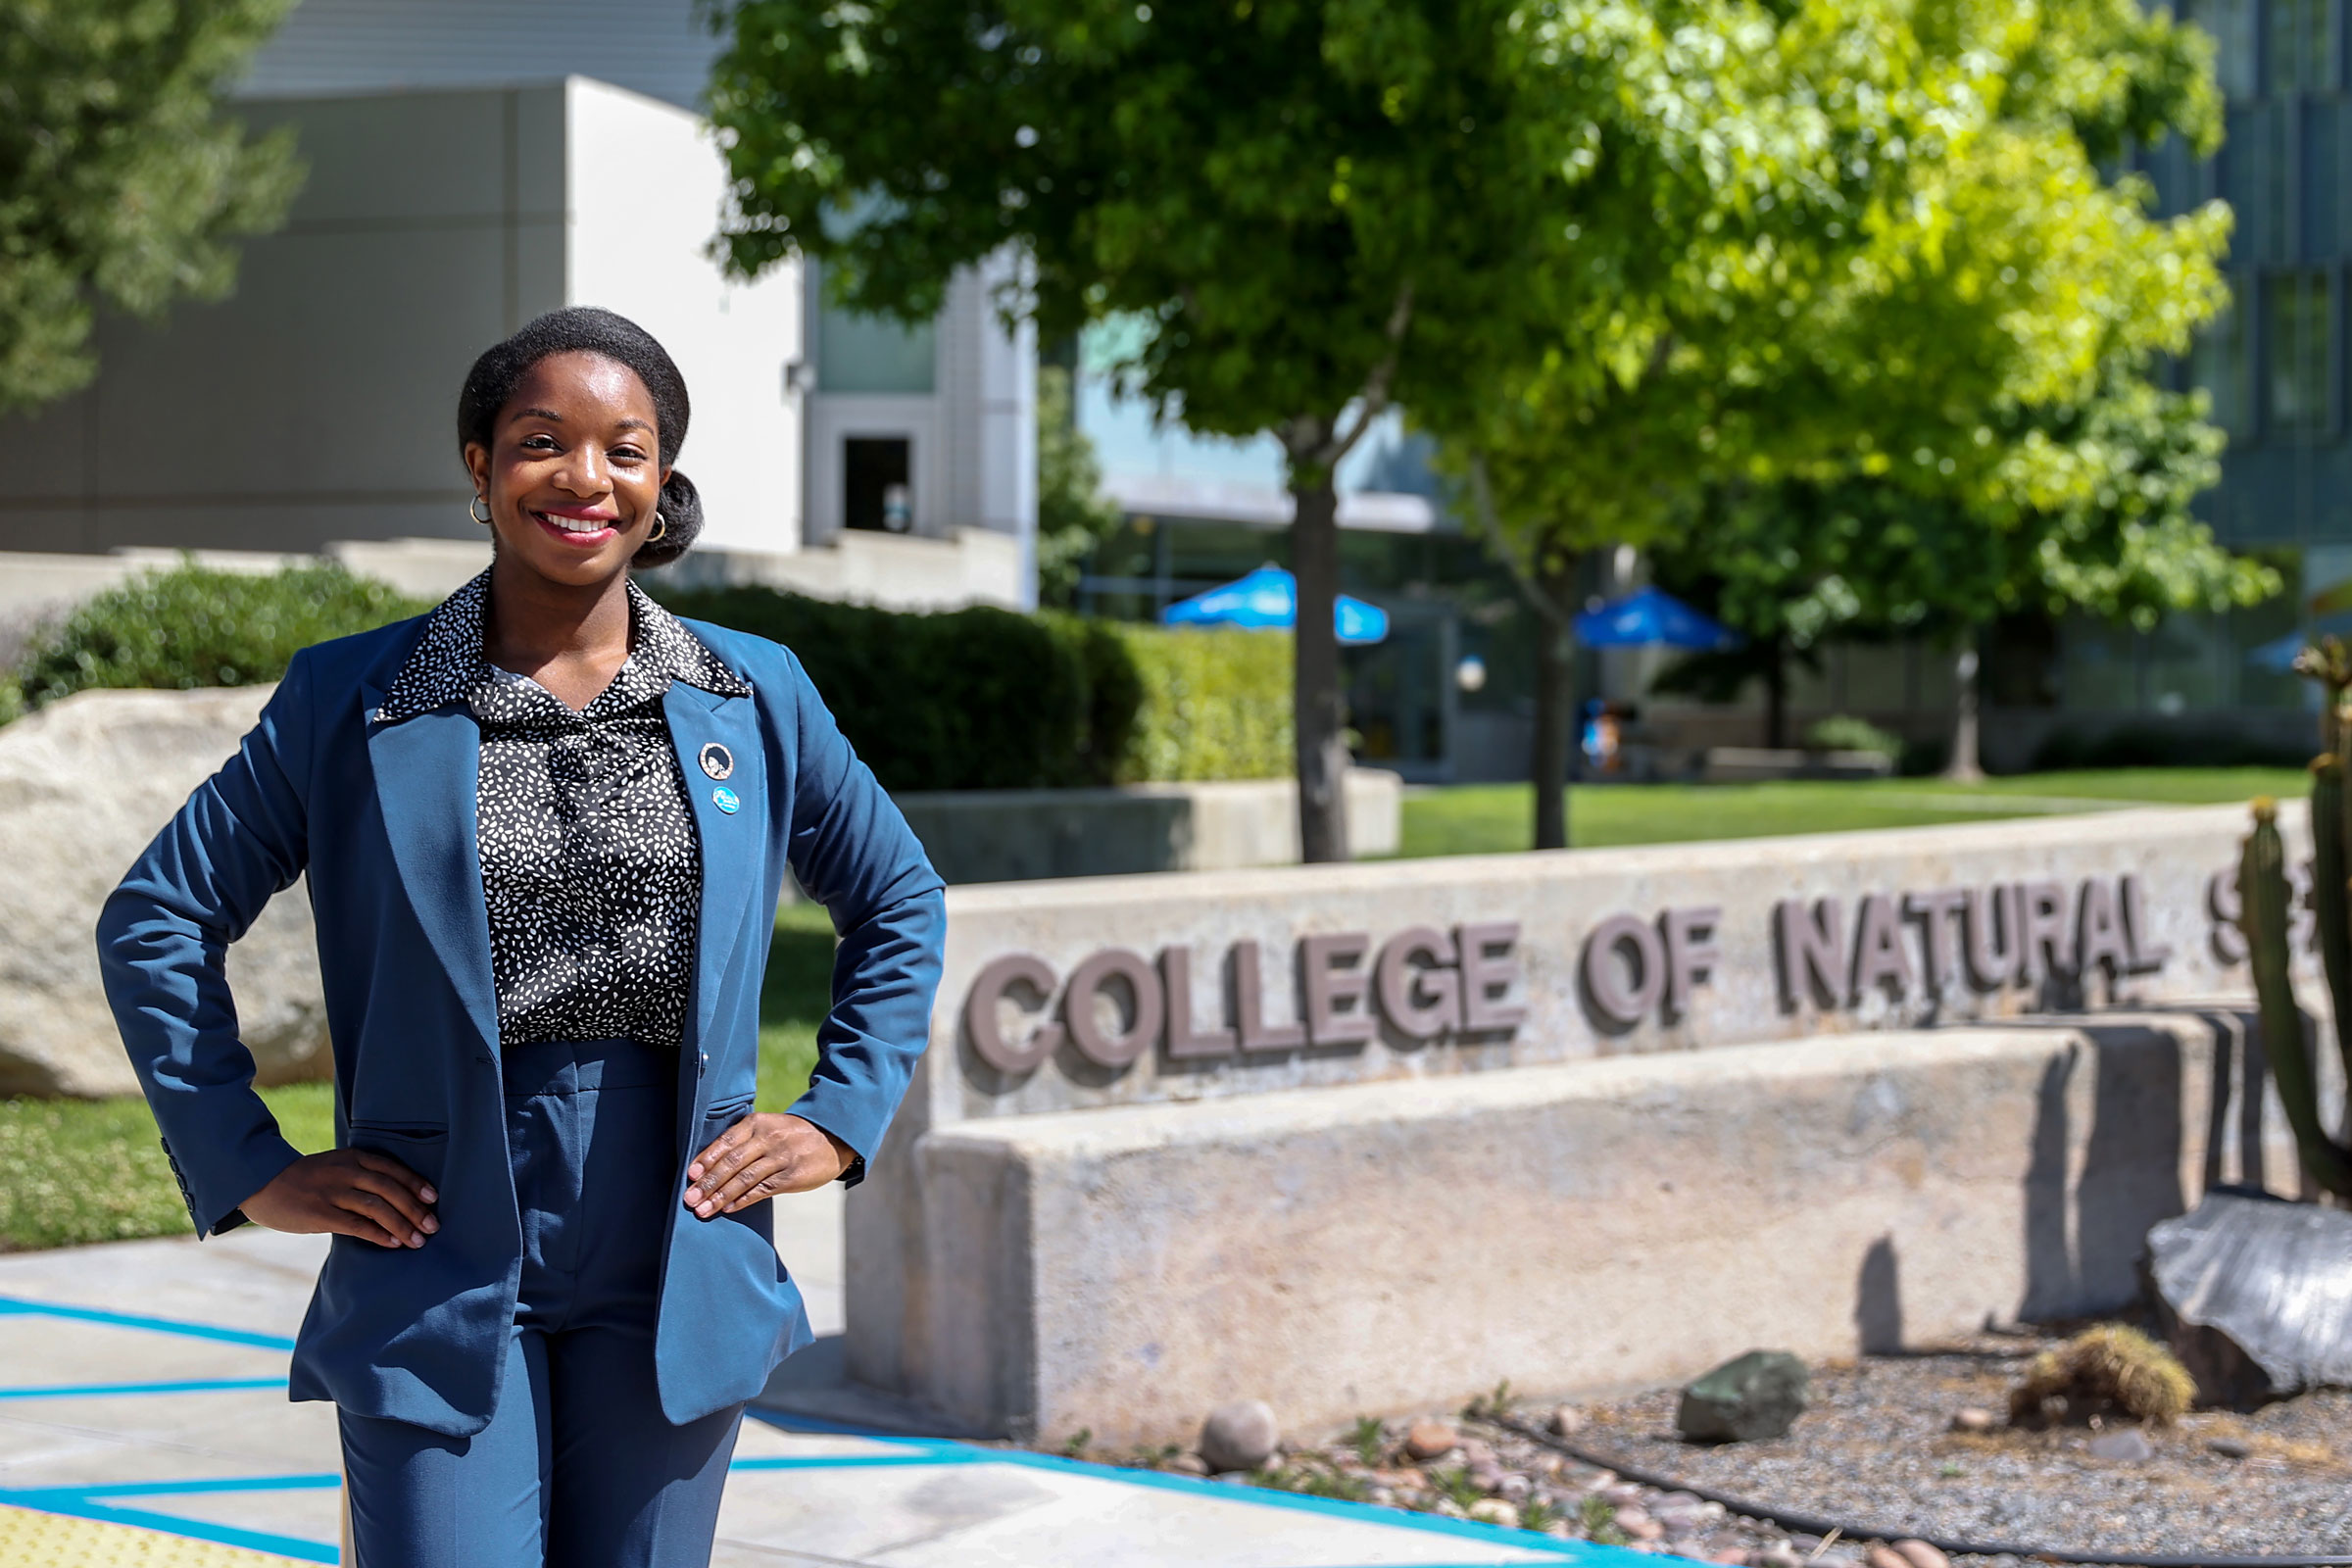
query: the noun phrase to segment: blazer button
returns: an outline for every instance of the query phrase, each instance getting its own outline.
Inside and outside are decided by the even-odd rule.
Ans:
[[[706,1051],[700,1054],[700,1065],[707,1068],[710,1062],[710,1054]]]

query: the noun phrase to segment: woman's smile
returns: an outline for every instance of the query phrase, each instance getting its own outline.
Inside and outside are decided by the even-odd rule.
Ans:
[[[619,518],[617,513],[608,508],[582,505],[557,505],[523,510],[544,529],[566,545],[587,549],[600,547],[618,532]]]

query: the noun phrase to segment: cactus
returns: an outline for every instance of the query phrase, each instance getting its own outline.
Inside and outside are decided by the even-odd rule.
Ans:
[[[2303,1166],[2318,1187],[2340,1198],[2352,1198],[2352,1152],[2328,1138],[2320,1118],[2316,1075],[2306,1044],[2303,1015],[2294,998],[2289,971],[2291,915],[2284,853],[2272,801],[2254,802],[2254,827],[2244,846],[2240,866],[2241,923],[2257,995],[2262,1033],[2274,1082],[2295,1138]],[[2343,875],[2342,768],[2339,759],[2328,758],[2315,767],[2315,834],[2323,794],[2334,807],[2333,842],[2335,858],[2337,948],[2342,948],[2344,893]],[[2352,975],[2352,954],[2330,955],[2326,963],[2339,1020],[2352,997],[2334,988],[2339,971]]]

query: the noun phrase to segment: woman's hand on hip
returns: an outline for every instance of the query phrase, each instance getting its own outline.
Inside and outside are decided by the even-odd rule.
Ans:
[[[839,1178],[855,1156],[846,1144],[802,1117],[778,1113],[757,1113],[740,1120],[697,1155],[688,1168],[689,1183],[683,1203],[701,1219],[735,1212],[775,1195],[815,1190]]]
[[[240,1205],[247,1218],[269,1229],[295,1233],[347,1235],[387,1248],[417,1248],[440,1227],[432,1209],[438,1195],[424,1179],[391,1156],[368,1150],[346,1148],[300,1157]]]

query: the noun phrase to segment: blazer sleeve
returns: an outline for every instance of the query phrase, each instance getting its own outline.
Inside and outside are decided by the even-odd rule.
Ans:
[[[843,1178],[854,1185],[882,1140],[929,1038],[932,1004],[941,974],[945,926],[944,886],[903,814],[854,752],[796,658],[786,651],[798,751],[787,857],[799,883],[830,912],[840,938],[832,975],[832,1006],[817,1035],[817,1062],[808,1088],[791,1110],[840,1139],[859,1156]]]
[[[308,662],[299,656],[233,757],[200,787],[137,859],[102,907],[96,932],[102,978],[128,1055],[151,1106],[198,1235],[211,1236],[247,1222],[238,1206],[299,1156],[253,1087],[255,1060],[243,1042],[223,966],[226,948],[246,932],[270,898],[300,877],[308,861],[306,790],[310,713]]]

